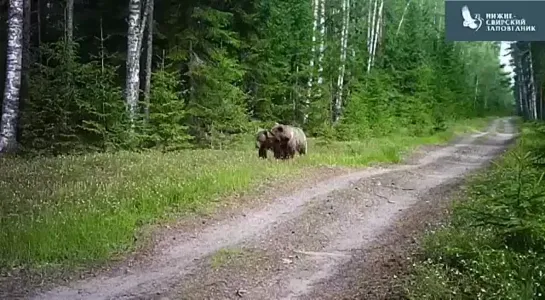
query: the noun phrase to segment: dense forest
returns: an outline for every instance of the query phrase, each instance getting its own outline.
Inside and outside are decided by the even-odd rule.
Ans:
[[[150,149],[173,150],[193,147],[226,148],[262,127],[278,122],[301,126],[310,137],[320,136],[342,140],[364,139],[399,132],[419,136],[445,130],[445,122],[513,111],[510,79],[499,63],[499,42],[450,42],[445,40],[444,23],[444,2],[439,0],[353,1],[348,0],[268,1],[169,1],[137,0],[124,1],[42,0],[10,0],[0,2],[3,12],[0,17],[8,26],[0,35],[1,72],[3,102],[0,145],[2,151],[19,150],[26,153],[57,154],[78,152]],[[518,108],[528,114],[533,111],[540,115],[542,110],[529,102],[521,101]],[[534,90],[517,93],[518,99],[538,99]],[[525,59],[515,59],[521,71],[532,59],[527,55]],[[528,49],[527,44],[518,43],[520,50]],[[516,76],[533,76],[525,71]],[[534,55],[534,64],[540,60]]]
[[[514,79],[513,92],[516,102],[517,114],[521,116],[526,120],[543,120],[545,117],[543,93],[545,86],[545,42],[526,42],[518,41],[512,43],[510,47],[511,63],[514,68]]]
[[[303,177],[309,166],[365,166],[372,162],[399,162],[405,154],[418,145],[447,140],[455,124],[468,124],[484,117],[512,113],[517,109],[528,117],[543,116],[541,93],[537,83],[543,83],[537,43],[514,43],[516,103],[513,98],[510,76],[500,63],[500,42],[453,42],[445,40],[444,1],[436,0],[308,0],[174,1],[0,0],[0,18],[5,25],[0,33],[0,77],[2,83],[2,114],[0,126],[0,152],[16,151],[26,155],[5,157],[0,162],[0,272],[21,266],[46,267],[101,261],[135,249],[143,225],[212,207],[219,198],[242,194],[269,179]],[[276,122],[300,126],[310,138],[309,155],[286,164],[259,159],[254,148],[257,128],[268,128]]]
[[[445,226],[431,233],[423,240],[420,258],[406,283],[407,299],[414,299],[545,299],[545,262],[544,258],[545,232],[544,206],[545,188],[543,181],[545,170],[544,157],[545,141],[544,106],[543,91],[545,87],[545,42],[516,41],[511,43],[505,57],[510,57],[514,80],[512,88],[516,104],[516,114],[522,117],[518,124],[520,130],[516,143],[490,167],[468,179],[465,192],[460,201],[452,207],[452,214]]]

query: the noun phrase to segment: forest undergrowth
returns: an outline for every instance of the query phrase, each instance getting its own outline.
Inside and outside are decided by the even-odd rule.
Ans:
[[[396,163],[412,150],[421,145],[444,143],[457,134],[482,129],[488,124],[490,118],[481,118],[448,123],[446,130],[432,135],[417,137],[399,133],[386,136],[346,142],[324,139],[309,139],[309,155],[298,157],[292,161],[259,160],[252,135],[236,149],[226,150],[199,149],[170,152],[151,151],[138,153],[126,152],[31,158],[19,157],[3,158],[2,163],[4,171],[0,173],[0,245],[0,269],[8,270],[22,267],[40,270],[73,267],[103,261],[128,253],[135,249],[135,236],[139,236],[146,225],[164,221],[168,222],[188,214],[200,214],[214,211],[223,198],[255,189],[259,184],[281,178],[294,179],[310,169],[325,166],[363,167],[372,163]]]
[[[522,125],[521,136],[516,145],[489,168],[473,176],[467,183],[467,189],[459,201],[455,202],[450,219],[444,226],[426,235],[422,242],[421,254],[405,284],[408,299],[488,299],[500,300],[515,299],[520,300],[545,299],[545,186],[543,182],[545,174],[544,154],[545,146],[545,124],[536,122],[529,122]]]

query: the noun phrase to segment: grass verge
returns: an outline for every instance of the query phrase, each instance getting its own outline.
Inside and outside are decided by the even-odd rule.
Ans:
[[[406,282],[406,295],[408,299],[488,299],[492,300],[513,299],[522,300],[545,299],[545,186],[543,181],[545,173],[545,124],[527,123],[522,125],[522,134],[515,147],[495,163],[493,167],[483,171],[471,178],[468,182],[464,200],[455,203],[450,221],[446,226],[428,234],[422,241],[422,258],[415,266]]]
[[[427,137],[415,137],[396,135],[363,141],[326,143],[319,140],[310,140],[309,155],[287,162],[277,162],[271,159],[264,161],[258,159],[253,140],[249,141],[246,149],[226,151],[214,150],[195,150],[172,153],[131,153],[99,154],[26,160],[21,158],[6,158],[1,161],[3,170],[0,174],[0,264],[0,269],[8,269],[21,266],[33,268],[72,266],[105,260],[134,249],[136,237],[143,225],[189,213],[195,213],[214,206],[223,197],[251,189],[263,181],[282,176],[297,176],[304,167],[333,166],[364,166],[372,162],[399,162],[402,156],[419,145],[444,143],[458,133],[482,129],[490,119],[478,119],[450,124],[448,131]]]

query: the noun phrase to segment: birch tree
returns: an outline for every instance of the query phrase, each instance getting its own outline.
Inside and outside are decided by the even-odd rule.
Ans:
[[[375,29],[374,31],[372,51],[370,65],[369,70],[373,67],[375,59],[376,52],[378,44],[378,41],[381,35],[382,27],[382,20],[383,14],[384,0],[380,0],[380,6],[377,14],[377,21],[375,25]]]
[[[518,74],[520,81],[519,87],[520,91],[520,97],[523,109],[523,116],[527,119],[531,119],[533,114],[532,111],[531,96],[531,92],[529,88],[531,82],[528,70],[527,59],[527,52],[525,48],[525,44],[522,42],[517,42],[512,45],[514,49],[513,54],[516,62],[515,65],[515,70]]]
[[[312,40],[311,55],[311,59],[309,65],[311,73],[308,80],[308,85],[307,83],[308,89],[307,98],[305,101],[305,111],[303,117],[303,122],[306,123],[308,119],[308,108],[310,104],[310,98],[312,97],[313,77],[315,61],[316,51],[316,42],[317,38],[316,38],[318,27],[318,22],[321,0],[313,0],[313,21]]]
[[[214,145],[248,130],[247,118],[259,122],[282,121],[300,124],[314,137],[335,129],[351,138],[354,129],[363,139],[374,130],[387,134],[398,127],[414,124],[433,131],[431,124],[444,122],[438,116],[470,116],[475,108],[484,114],[493,109],[498,92],[491,60],[486,65],[479,61],[462,67],[469,46],[449,43],[436,38],[436,32],[444,36],[441,19],[442,4],[434,0],[398,0],[386,3],[382,0],[351,1],[347,0],[270,1],[266,3],[205,3],[190,1],[175,10],[170,2],[160,4],[152,0],[100,1],[96,5],[79,7],[76,0],[32,0],[32,11],[42,9],[43,27],[32,35],[43,33],[43,61],[52,62],[43,68],[32,69],[31,100],[25,109],[25,35],[23,31],[20,109],[27,131],[20,141],[31,149],[70,149],[81,143],[102,149],[129,144],[133,147],[154,147],[160,144],[150,133],[155,126],[164,127],[165,141],[174,137],[184,130],[174,130],[172,114],[181,102],[187,115],[178,119],[177,124],[185,123],[194,137],[193,143]],[[534,75],[535,86],[527,84],[533,69],[525,69],[520,77],[526,80],[519,87],[530,115],[541,114],[540,106],[531,101],[540,101],[539,74]],[[126,135],[128,123],[121,116],[130,114],[132,118],[152,119],[138,135]],[[81,40],[70,63],[62,57],[64,41]],[[162,51],[169,51],[168,57],[163,56],[163,74],[153,73],[158,45]],[[126,58],[126,73],[118,74],[115,70],[121,57]],[[43,144],[31,143],[34,132],[40,132],[40,141],[56,135]],[[118,13],[126,14],[128,24],[118,24]],[[128,39],[108,38],[109,34],[115,37],[121,31],[127,32]],[[491,53],[481,55],[477,45],[474,53],[481,58],[491,57]],[[69,67],[77,70],[71,78],[64,75]],[[374,68],[378,74],[371,79],[365,72]],[[42,38],[33,36],[33,46],[38,46]],[[520,62],[527,67],[529,59],[526,54]],[[150,100],[150,90],[157,90],[157,97]],[[538,54],[532,53],[531,61],[539,60]],[[118,81],[126,81],[126,85],[119,87]],[[101,79],[100,83],[93,83],[93,78]],[[87,127],[78,127],[84,120]],[[308,78],[303,69],[310,70]],[[61,28],[51,24],[65,24]],[[421,134],[417,129],[409,131]]]
[[[71,47],[73,40],[73,35],[74,27],[73,23],[74,7],[74,0],[66,0],[65,17],[65,33],[66,41],[69,47]]]
[[[320,37],[321,39],[319,48],[318,69],[318,75],[317,84],[319,89],[323,82],[323,64],[322,64],[324,56],[325,46],[326,33],[325,18],[326,17],[325,2],[327,0],[319,0],[320,2],[320,18],[319,22],[320,26]]]
[[[149,122],[150,106],[150,98],[151,84],[153,52],[153,25],[154,19],[153,15],[154,9],[154,0],[148,0],[147,7],[148,12],[147,35],[146,42],[147,40],[146,51],[146,55],[145,78],[144,93],[144,97],[145,109],[144,107],[145,115],[145,120]]]
[[[138,106],[140,79],[140,62],[141,52],[143,33],[149,9],[144,9],[144,14],[141,13],[142,8],[142,4],[140,0],[130,0],[129,4],[128,30],[127,39],[126,79],[126,84],[125,97],[132,126],[134,127],[134,123]]]
[[[346,60],[348,37],[349,26],[350,16],[350,0],[342,0],[342,14],[343,12],[341,35],[341,51],[340,58],[339,73],[337,81],[337,93],[335,99],[333,117],[333,122],[335,123],[339,120],[341,112],[342,104],[342,100],[344,83],[344,79],[346,67]]]
[[[31,0],[23,0],[23,39],[22,62],[22,77],[21,88],[20,92],[21,96],[19,107],[19,112],[17,120],[17,125],[16,140],[21,141],[22,136],[21,115],[25,108],[25,106],[29,100],[29,88],[30,56],[31,23]]]
[[[17,123],[19,114],[19,109],[22,61],[22,48],[24,15],[23,12],[23,0],[10,0],[8,10],[8,19],[6,61],[6,73],[2,111],[2,115],[0,123],[0,152],[10,152],[16,150]]]
[[[371,40],[372,18],[372,6],[373,0],[368,0],[368,4],[367,25],[366,23],[367,26],[366,47],[368,54],[370,54],[370,44]]]
[[[405,6],[405,7],[402,14],[401,18],[396,31],[396,35],[398,35],[400,31],[401,27],[407,12],[410,4],[412,0],[409,0]]]
[[[368,53],[367,72],[369,73],[371,69],[371,65],[373,57],[374,39],[375,41],[376,31],[376,24],[375,22],[377,7],[378,0],[374,0],[373,3],[373,9],[369,11],[369,17],[370,25],[368,29],[368,41],[367,45]]]
[[[516,62],[515,67],[515,71],[517,72],[520,79],[520,85],[519,85],[524,118],[529,119],[533,119],[534,114],[533,109],[533,104],[532,87],[533,81],[531,77],[529,62],[529,52],[527,48],[527,43],[523,42],[517,42],[513,43],[514,53],[514,57]]]
[[[531,90],[532,115],[532,119],[537,119],[537,97],[534,71],[533,66],[533,61],[531,48],[531,44],[532,43],[528,42],[528,55],[529,77],[529,83]]]

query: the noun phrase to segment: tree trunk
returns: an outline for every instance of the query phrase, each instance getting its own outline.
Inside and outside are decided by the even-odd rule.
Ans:
[[[537,105],[536,88],[535,81],[533,64],[533,60],[531,48],[531,44],[532,43],[528,42],[529,51],[528,56],[529,78],[529,84],[531,88],[531,93],[532,111],[532,119],[537,119]]]
[[[146,64],[144,93],[145,111],[145,121],[148,122],[150,113],[150,104],[151,82],[152,71],[153,49],[153,25],[154,19],[153,15],[154,7],[154,0],[148,0],[147,6],[148,14],[147,34],[146,57]]]
[[[17,120],[16,140],[21,143],[23,134],[21,118],[23,112],[28,101],[29,91],[29,82],[30,60],[30,51],[31,29],[31,0],[23,0],[23,28],[22,71],[22,78],[21,87],[20,91],[21,95],[19,106],[19,112]]]
[[[518,91],[519,95],[519,99],[521,115],[522,116],[524,117],[525,115],[525,107],[523,99],[522,90],[521,86],[519,84]]]
[[[543,120],[543,99],[543,85],[542,83],[539,87],[539,100],[540,98],[539,105],[540,109],[539,110],[540,114],[539,115],[539,119],[542,120]]]
[[[380,38],[381,33],[382,15],[384,3],[384,0],[381,0],[381,5],[380,5],[377,17],[375,28],[375,35],[374,33],[372,52],[370,64],[370,68],[372,68],[374,64],[376,53],[379,38]]]
[[[74,0],[66,0],[65,18],[65,33],[66,41],[69,47],[71,47],[73,40],[73,33],[74,29],[73,24],[74,4]]]
[[[24,9],[23,0],[10,0],[8,11],[8,20],[6,62],[6,73],[4,95],[2,110],[2,115],[0,123],[0,152],[11,152],[17,150],[17,143],[16,139],[17,133],[17,124],[19,113],[19,101],[21,80],[22,58],[23,25],[24,21]]]
[[[476,76],[475,86],[474,97],[474,109],[475,113],[477,111],[476,109],[478,94],[478,90],[479,78],[480,77]]]
[[[396,35],[400,34],[399,33],[403,22],[406,14],[408,10],[410,4],[412,0],[409,0],[406,5],[402,14],[402,16],[398,25],[398,27],[396,31]]]
[[[325,19],[326,14],[325,7],[325,0],[320,0],[320,18],[319,23],[321,27],[320,28],[320,37],[321,39],[319,48],[318,69],[318,78],[317,83],[320,87],[323,82],[323,65],[322,63],[324,55],[325,47],[326,32]]]
[[[433,18],[433,24],[436,25],[437,19],[437,4],[438,6],[437,0],[434,5]]]
[[[370,39],[368,45],[368,53],[369,53],[368,57],[367,72],[369,73],[371,69],[371,67],[373,56],[373,51],[376,32],[375,20],[376,16],[377,4],[378,0],[374,0],[373,10],[369,12],[372,13],[371,22],[370,33]]]
[[[309,75],[308,84],[307,83],[308,89],[307,98],[305,101],[305,111],[303,117],[303,124],[307,123],[308,117],[308,109],[310,105],[310,99],[312,96],[313,76],[315,63],[314,63],[316,52],[316,38],[318,27],[318,17],[320,5],[320,0],[313,0],[313,31],[312,40],[311,55],[311,59],[309,65],[310,70],[311,74]]]
[[[526,77],[524,73],[523,65],[521,61],[521,96],[523,104],[524,118],[527,119],[529,118],[529,112],[528,99],[526,91],[526,82],[525,84]]]
[[[368,55],[370,55],[370,51],[371,35],[371,31],[372,23],[371,18],[372,4],[372,0],[368,0],[368,5],[367,24],[367,37],[366,42]]]
[[[100,33],[100,39],[99,54],[101,62],[101,74],[104,74],[105,70],[105,51],[104,42],[105,40],[103,26],[103,20],[101,16],[99,21]]]
[[[349,25],[350,9],[350,0],[343,0],[342,8],[343,16],[341,35],[341,49],[339,72],[337,83],[337,94],[335,98],[334,108],[333,115],[333,122],[335,123],[339,120],[341,112],[342,104],[342,100],[344,84],[344,79],[346,67],[346,57]]]
[[[138,106],[140,78],[140,62],[142,42],[143,31],[146,20],[147,14],[149,10],[145,9],[144,17],[141,18],[141,0],[130,0],[129,5],[128,30],[127,37],[127,49],[126,72],[126,88],[125,92],[126,104],[128,108],[129,118],[131,123],[131,127],[134,128],[134,123]]]

